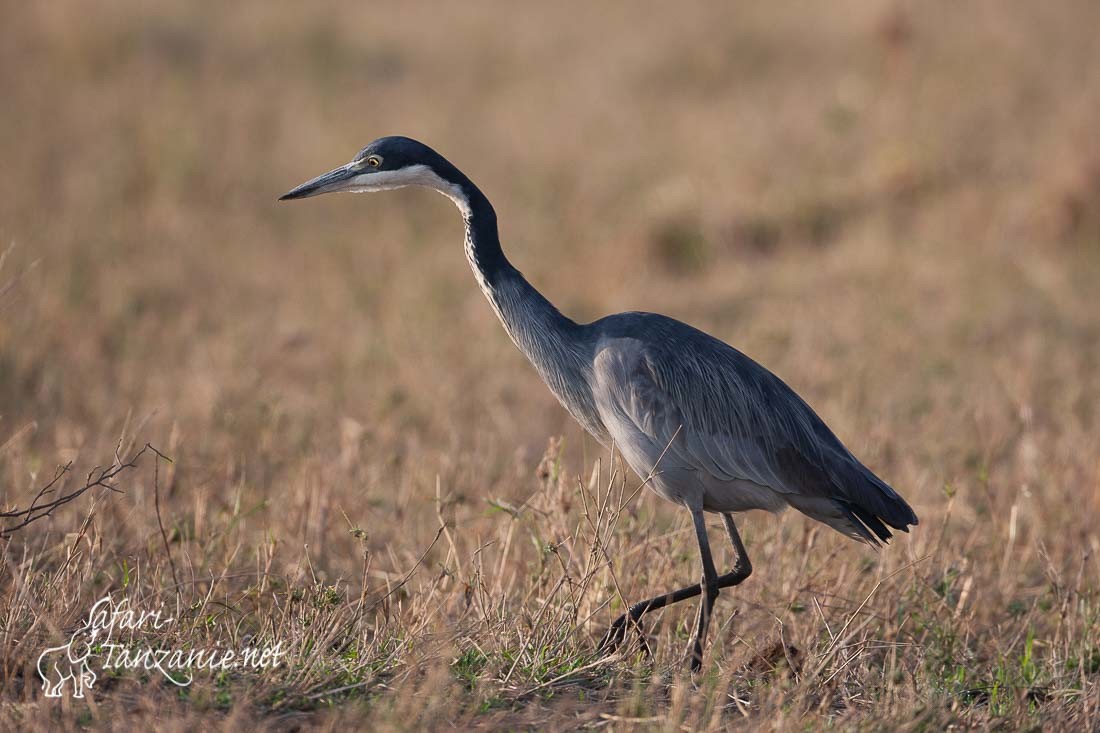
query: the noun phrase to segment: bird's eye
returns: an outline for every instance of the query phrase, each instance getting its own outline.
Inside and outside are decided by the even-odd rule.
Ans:
[[[372,155],[367,158],[366,161],[367,165],[373,168],[377,168],[380,167],[382,161],[380,157]]]

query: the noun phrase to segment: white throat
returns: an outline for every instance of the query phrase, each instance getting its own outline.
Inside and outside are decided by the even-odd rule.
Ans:
[[[393,171],[381,171],[363,174],[352,178],[345,190],[356,193],[390,190],[413,185],[422,186],[435,190],[447,197],[456,205],[465,220],[469,218],[471,211],[468,199],[457,185],[443,179],[425,165],[418,164]]]

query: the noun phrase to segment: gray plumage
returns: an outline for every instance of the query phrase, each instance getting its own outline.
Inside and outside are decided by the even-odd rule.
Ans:
[[[762,366],[725,343],[686,324],[658,314],[633,312],[610,316],[586,325],[567,319],[510,264],[500,248],[495,213],[487,198],[468,178],[436,152],[409,138],[387,137],[370,144],[352,162],[298,187],[281,198],[301,198],[331,191],[378,191],[414,184],[433,188],[454,200],[466,223],[465,252],[479,285],[518,348],[529,358],[546,384],[578,422],[604,445],[615,445],[626,461],[658,494],[692,511],[703,564],[703,582],[638,603],[612,625],[603,646],[614,647],[621,641],[627,625],[637,625],[644,612],[705,592],[691,658],[693,670],[701,664],[702,642],[719,588],[740,584],[752,570],[730,513],[756,509],[778,511],[789,505],[852,538],[876,547],[891,537],[890,528],[904,531],[919,521],[910,507],[893,489],[857,460],[816,414],[789,386]],[[734,571],[719,577],[715,571],[701,513],[721,513],[738,557]]]
[[[716,512],[738,512],[753,509],[780,510],[790,505],[849,536],[875,546],[892,536],[884,524],[899,530],[917,522],[912,510],[892,489],[856,459],[805,402],[779,378],[731,346],[688,325],[659,314],[631,312],[613,315],[589,324],[577,324],[564,317],[526,283],[511,282],[487,293],[509,334],[569,412],[603,445],[615,444],[633,470],[643,477],[654,473],[650,485],[662,496],[690,508]]]

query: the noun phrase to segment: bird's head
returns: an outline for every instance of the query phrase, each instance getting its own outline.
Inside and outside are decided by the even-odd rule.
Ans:
[[[412,185],[420,185],[435,189],[453,198],[464,198],[461,189],[463,177],[452,164],[425,144],[406,137],[391,136],[377,139],[364,148],[348,163],[302,184],[282,196],[278,200],[291,200],[334,192],[352,192],[357,193],[389,190]]]

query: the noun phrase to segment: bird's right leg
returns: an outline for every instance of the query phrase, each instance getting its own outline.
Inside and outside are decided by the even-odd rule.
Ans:
[[[638,632],[644,648],[648,650],[640,625],[640,618],[647,613],[701,594],[703,589],[703,584],[695,584],[636,603],[625,613],[615,620],[598,646],[601,651],[612,651],[622,643],[628,626],[635,628]],[[719,589],[737,586],[751,575],[752,566],[731,515],[724,512],[723,518],[730,540],[737,557],[732,571],[716,578],[715,587]]]
[[[702,666],[703,644],[708,630],[713,607],[719,595],[718,578],[709,545],[704,516],[702,510],[697,509],[692,511],[703,569],[703,577],[700,586],[701,590],[705,590],[705,594],[700,604],[697,629],[692,646],[692,652],[690,667],[693,672],[697,672]]]

